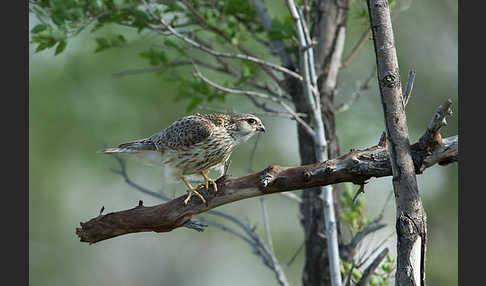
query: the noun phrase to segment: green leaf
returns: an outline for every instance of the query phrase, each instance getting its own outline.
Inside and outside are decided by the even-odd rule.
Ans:
[[[126,43],[126,41],[123,35],[117,35],[116,37],[112,38],[110,42],[111,42],[111,46],[118,46],[122,44]]]
[[[362,276],[362,274],[358,269],[354,268],[352,272],[352,276],[355,280],[359,280]]]
[[[96,38],[97,48],[96,46],[95,53],[97,53],[104,50],[109,48],[111,46],[106,38]]]
[[[36,25],[33,29],[32,27],[31,33],[38,33],[47,29],[48,27],[48,25],[44,24],[40,24]]]
[[[389,264],[387,263],[383,263],[381,267],[383,271],[387,273],[391,273],[392,270],[392,266]]]
[[[54,56],[59,54],[66,48],[67,44],[67,42],[65,41],[60,41],[57,46],[55,52]]]
[[[142,52],[139,54],[140,56],[149,60],[150,65],[155,66],[161,64],[159,63],[164,63],[164,64],[168,62],[167,56],[163,50],[155,50],[152,48],[149,49],[149,50]]]
[[[186,108],[186,111],[189,112],[194,110],[203,100],[203,99],[197,96],[193,96],[190,102]]]
[[[47,48],[47,44],[45,43],[40,43],[37,47],[35,51],[35,53],[39,52]]]
[[[390,254],[392,253],[388,253],[386,256],[386,261],[390,263],[393,263],[394,261],[394,259],[392,255]]]

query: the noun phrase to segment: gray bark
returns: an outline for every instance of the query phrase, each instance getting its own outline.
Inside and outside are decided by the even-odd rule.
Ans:
[[[419,193],[416,179],[414,166],[410,150],[408,131],[402,96],[401,84],[397,57],[395,47],[388,1],[384,0],[367,0],[376,56],[378,78],[386,128],[388,147],[393,173],[393,185],[396,202],[397,260],[396,285],[425,285],[426,221],[426,216]]]
[[[348,11],[349,1],[318,0],[316,4],[313,26],[311,32],[313,40],[317,42],[314,52],[318,84],[321,100],[321,109],[327,143],[327,151],[329,159],[340,155],[338,140],[336,135],[335,116],[333,105],[335,90],[335,84],[325,84],[332,69],[332,58],[338,56],[336,52],[343,52],[335,49],[340,27],[345,27]],[[327,239],[321,235],[325,232],[325,222],[323,218],[323,202],[321,198],[321,192],[319,188],[314,188],[303,193],[302,197],[303,201],[300,208],[302,216],[301,222],[303,226],[305,235],[305,251],[306,255],[303,273],[303,285],[307,286],[314,285],[331,285]],[[315,150],[309,140],[312,140],[300,126],[298,132],[299,150],[302,164],[307,164],[315,162]],[[339,185],[333,185],[334,206],[339,243],[341,244],[340,217],[340,208],[339,199],[340,189]],[[309,109],[297,95],[293,97],[297,112],[310,113]],[[302,93],[291,93],[298,95]],[[333,78],[337,77],[336,73]]]

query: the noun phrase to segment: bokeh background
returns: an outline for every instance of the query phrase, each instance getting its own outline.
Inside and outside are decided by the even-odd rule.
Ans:
[[[183,228],[164,234],[142,233],[122,236],[92,245],[81,243],[74,232],[80,221],[86,221],[97,215],[101,207],[105,206],[105,213],[134,207],[142,199],[145,205],[159,204],[158,200],[134,190],[109,169],[119,167],[112,157],[95,153],[105,145],[114,145],[129,140],[148,136],[186,114],[187,102],[174,100],[177,84],[163,74],[148,73],[114,78],[113,73],[146,66],[138,54],[161,39],[157,35],[149,33],[138,35],[129,30],[123,30],[128,41],[125,46],[94,54],[94,35],[86,32],[71,40],[64,53],[55,57],[53,49],[34,54],[35,47],[29,46],[29,279],[31,285],[276,285],[275,277],[243,241],[225,232],[210,227],[202,233]],[[406,110],[411,142],[415,142],[423,132],[437,107],[449,97],[453,100],[454,113],[442,131],[444,138],[458,134],[457,1],[450,0],[412,1],[410,8],[394,20],[395,36],[403,82],[409,69],[414,68],[417,72],[413,95]],[[428,218],[428,233],[427,280],[429,285],[458,285],[458,180],[457,163],[443,167],[436,166],[417,177]],[[300,285],[304,259],[303,251],[290,266],[284,266],[303,242],[298,203],[280,195],[265,196],[277,257],[283,265],[291,285]],[[384,127],[382,111],[375,78],[372,85],[350,109],[337,115],[337,128],[342,153],[376,144]],[[270,164],[299,165],[295,123],[287,119],[263,117],[268,132],[259,138],[252,169],[261,170]],[[337,104],[347,101],[359,80],[364,80],[370,73],[375,62],[372,41],[368,40],[350,66],[340,73]],[[132,179],[143,186],[173,197],[184,194],[184,184],[166,185],[161,181],[161,170],[145,166],[130,159],[127,168]],[[372,179],[363,196],[368,216],[375,217],[381,210],[392,187],[390,178]],[[259,233],[264,237],[262,214],[259,199],[254,198],[218,208],[256,225]],[[257,140],[253,139],[233,153],[231,170],[234,177],[248,174],[250,152]],[[204,104],[211,108],[249,112],[258,112],[245,98],[230,96],[223,102]],[[375,234],[368,243],[369,247],[394,231],[395,206],[393,198],[386,206],[384,220],[389,226]],[[350,13],[347,38],[344,55],[349,53],[366,26]],[[396,241],[393,235],[386,244],[395,255]],[[121,28],[103,28],[96,33],[113,33]],[[37,23],[31,15],[29,24],[31,28]]]

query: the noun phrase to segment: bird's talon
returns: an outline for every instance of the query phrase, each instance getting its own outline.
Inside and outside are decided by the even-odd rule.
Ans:
[[[202,201],[204,203],[207,205],[207,202],[205,198],[196,190],[197,188],[193,190],[188,190],[188,192],[189,192],[187,197],[184,201],[184,203],[187,207],[187,205],[191,198],[193,194],[196,194]]]

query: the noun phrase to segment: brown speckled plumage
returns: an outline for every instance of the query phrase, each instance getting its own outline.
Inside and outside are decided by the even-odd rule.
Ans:
[[[150,158],[152,164],[164,165],[169,171],[169,176],[176,179],[182,179],[191,190],[191,188],[184,176],[199,175],[204,178],[207,186],[210,181],[216,187],[213,181],[207,178],[208,171],[213,168],[222,168],[234,149],[240,144],[246,141],[259,131],[266,131],[260,119],[252,114],[242,113],[232,114],[196,114],[183,117],[175,121],[165,129],[147,138],[121,144],[116,148],[109,148],[102,151],[106,153],[119,153],[136,154],[140,157]],[[196,190],[192,189],[188,198]]]

